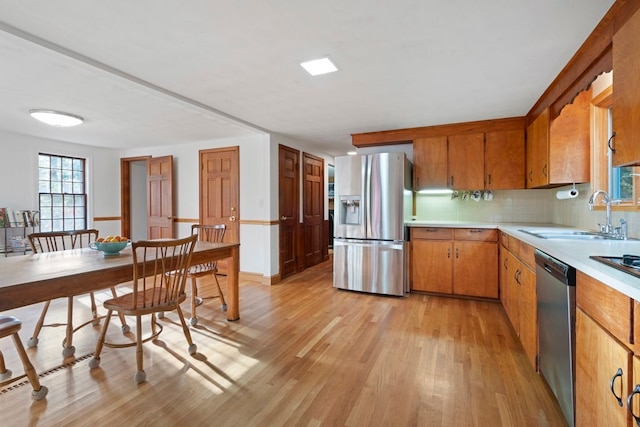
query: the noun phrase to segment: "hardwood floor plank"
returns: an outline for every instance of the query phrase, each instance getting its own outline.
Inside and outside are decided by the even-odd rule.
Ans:
[[[4,420],[11,420],[14,425],[86,425],[89,412],[97,425],[109,425],[332,426],[564,426],[560,410],[543,380],[533,371],[501,307],[498,303],[413,294],[403,298],[370,295],[333,289],[331,263],[324,263],[270,287],[248,281],[240,284],[242,316],[238,322],[227,322],[215,298],[198,307],[199,323],[191,332],[199,353],[190,358],[176,317],[167,316],[159,342],[144,344],[144,363],[148,381],[138,386],[133,381],[135,369],[135,349],[105,349],[100,369],[89,370],[87,357],[62,368],[61,343],[64,327],[44,330],[39,348],[27,350],[49,391],[46,402],[30,402],[30,386],[0,386],[0,409]],[[77,354],[91,354],[100,328],[88,326],[74,336]],[[40,307],[32,306],[9,312],[23,320],[22,339],[28,339]],[[21,369],[10,340],[1,340],[0,345],[10,368],[19,375]],[[64,304],[51,306],[64,318]],[[82,318],[84,301],[78,302],[78,316]],[[118,338],[118,320],[111,334]],[[202,283],[203,295],[211,283]]]

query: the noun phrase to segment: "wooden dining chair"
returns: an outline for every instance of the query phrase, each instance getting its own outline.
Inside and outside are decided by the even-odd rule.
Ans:
[[[99,231],[96,229],[50,232],[38,232],[27,235],[34,253],[42,253],[59,251],[69,249],[87,248],[90,243],[96,241]],[[74,329],[73,322],[73,307],[74,297],[68,297],[67,308],[67,318],[65,339],[63,342],[63,356],[66,357],[72,356],[75,352],[75,348],[73,345],[73,333],[80,328],[90,323],[94,325],[98,325],[100,321],[97,311],[94,293],[91,291],[90,295],[92,319],[88,322],[86,322]],[[39,335],[43,326],[62,326],[59,324],[44,324],[45,320],[51,301],[50,299],[45,304],[35,328],[32,336],[27,343],[27,347],[37,347],[39,340]],[[129,332],[130,327],[126,324],[126,320],[123,315],[121,318],[123,334]],[[117,296],[115,288],[111,287],[113,297]]]
[[[196,353],[197,347],[193,342],[180,305],[186,298],[185,288],[188,268],[197,237],[193,235],[182,239],[163,239],[133,242],[133,292],[103,302],[108,311],[96,347],[93,358],[89,364],[90,368],[97,368],[100,364],[100,357],[103,346],[118,348],[136,346],[137,371],[134,378],[137,384],[146,381],[146,374],[143,368],[143,343],[155,339],[162,331],[163,327],[157,320],[155,314],[172,311],[177,312],[188,346],[190,356]],[[136,316],[136,342],[114,343],[105,341],[111,315],[114,311],[129,316]],[[151,325],[151,334],[146,337],[142,337],[142,318],[149,314]]]
[[[37,374],[26,352],[19,335],[22,324],[20,320],[12,316],[0,316],[0,339],[12,335],[17,352],[23,365],[24,371],[33,389],[32,394],[32,399],[37,401],[44,399],[48,392],[47,387],[41,385]],[[12,372],[6,368],[4,357],[0,351],[0,382],[11,378]]]
[[[218,268],[217,261],[212,261],[190,267],[187,277],[191,280],[191,317],[189,320],[190,325],[194,326],[198,323],[198,319],[196,311],[197,306],[202,305],[204,297],[199,296],[197,285],[197,279],[210,274],[213,278],[217,287],[218,295],[205,298],[220,298],[222,311],[227,311],[227,305],[217,277]],[[199,241],[210,242],[222,242],[226,231],[226,225],[222,224],[212,225],[204,225],[196,224],[191,226],[191,235],[197,235]]]

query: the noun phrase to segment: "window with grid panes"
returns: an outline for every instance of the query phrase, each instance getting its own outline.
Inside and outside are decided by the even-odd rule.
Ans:
[[[39,174],[38,184],[39,191],[40,231],[64,231],[85,229],[87,225],[86,189],[85,182],[85,159],[40,153],[38,162]]]

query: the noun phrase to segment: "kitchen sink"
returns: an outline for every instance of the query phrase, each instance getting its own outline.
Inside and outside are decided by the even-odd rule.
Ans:
[[[586,240],[620,240],[613,236],[601,233],[595,231],[585,230],[561,229],[549,229],[531,230],[521,229],[520,231],[539,238],[548,239]]]

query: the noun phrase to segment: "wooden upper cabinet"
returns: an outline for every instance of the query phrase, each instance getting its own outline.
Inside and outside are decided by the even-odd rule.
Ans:
[[[613,67],[614,71],[613,82],[613,129],[616,135],[613,142],[613,166],[621,166],[640,165],[640,117],[640,59],[640,11],[637,11],[616,33],[613,38]]]
[[[489,190],[508,189],[521,189],[525,188],[525,140],[524,130],[511,130],[509,131],[486,132],[485,137],[485,149],[484,153],[485,171],[485,188]]]
[[[453,135],[448,137],[448,156],[449,188],[454,189],[467,190],[484,189],[484,133],[475,133],[471,134]]]
[[[548,167],[549,127],[550,117],[549,110],[545,109],[527,128],[526,163],[526,188],[534,188],[544,186],[548,184]]]
[[[544,188],[575,183],[590,182],[590,117],[591,89],[582,92],[574,99],[573,103],[564,107],[558,117],[551,121],[549,109],[547,109],[531,123],[527,129],[526,166],[527,164],[526,184],[527,188]]]
[[[581,92],[572,103],[565,106],[558,117],[550,124],[549,160],[549,184],[559,184],[582,183],[590,181],[590,106],[593,92],[589,89]]]
[[[413,141],[414,165],[413,173],[414,175],[414,189],[417,191],[424,189],[441,188],[447,188],[448,181],[447,160],[447,136],[436,137],[418,138]]]

